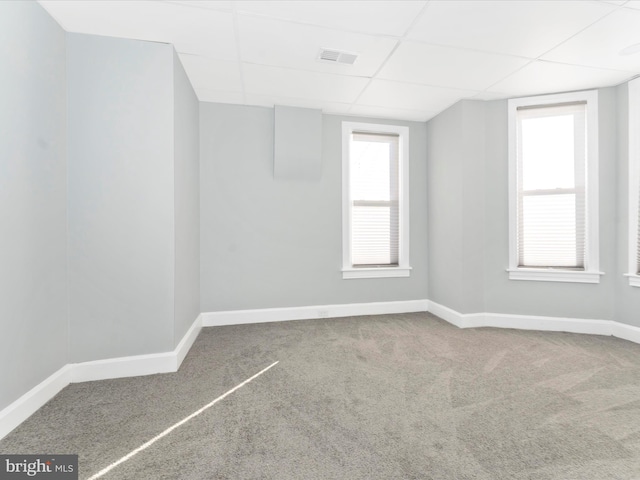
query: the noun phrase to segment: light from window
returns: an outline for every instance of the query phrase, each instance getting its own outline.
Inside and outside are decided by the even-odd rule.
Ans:
[[[409,128],[401,126],[343,122],[343,278],[394,277],[409,276],[410,268],[409,264],[408,145]]]
[[[517,109],[518,133],[518,267],[552,267],[585,269],[585,182],[586,138],[585,103],[580,104]]]
[[[629,166],[628,207],[629,211],[628,220],[629,237],[628,262],[628,275],[630,285],[640,288],[640,136],[637,132],[640,132],[640,79],[633,79],[628,84],[628,118]]]
[[[509,144],[509,279],[522,280],[598,283],[600,278],[598,254],[599,247],[598,214],[598,91],[587,91],[513,99],[508,101]]]
[[[353,132],[351,136],[350,179],[352,217],[351,242],[353,266],[398,266],[399,232],[399,194],[398,161],[399,135],[376,134]]]

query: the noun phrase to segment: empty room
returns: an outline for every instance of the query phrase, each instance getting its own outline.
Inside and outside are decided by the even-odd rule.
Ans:
[[[0,0],[0,479],[227,479],[640,480],[640,0],[342,0],[142,0]]]

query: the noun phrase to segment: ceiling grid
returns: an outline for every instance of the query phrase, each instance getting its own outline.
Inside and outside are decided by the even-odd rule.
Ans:
[[[173,43],[200,101],[264,106],[283,105],[322,109],[324,113],[426,121],[459,100],[469,98],[488,100],[618,85],[640,74],[640,33],[640,0],[433,0],[427,1],[311,0],[299,1],[149,0],[118,2],[107,0],[40,0],[40,4],[69,32]],[[358,55],[353,65],[318,60],[318,52],[324,48]]]

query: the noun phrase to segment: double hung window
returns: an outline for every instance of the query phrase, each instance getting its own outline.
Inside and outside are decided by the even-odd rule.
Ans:
[[[408,276],[410,271],[408,257],[408,127],[343,122],[343,278],[389,277]]]
[[[597,92],[580,92],[509,100],[510,196],[510,273],[510,279],[599,283],[598,258],[597,135]]]

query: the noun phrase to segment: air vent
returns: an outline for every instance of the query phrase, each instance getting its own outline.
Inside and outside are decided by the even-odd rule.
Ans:
[[[319,51],[318,60],[320,61],[353,65],[357,59],[358,55],[353,53],[343,52],[337,50],[325,49],[324,48]]]

